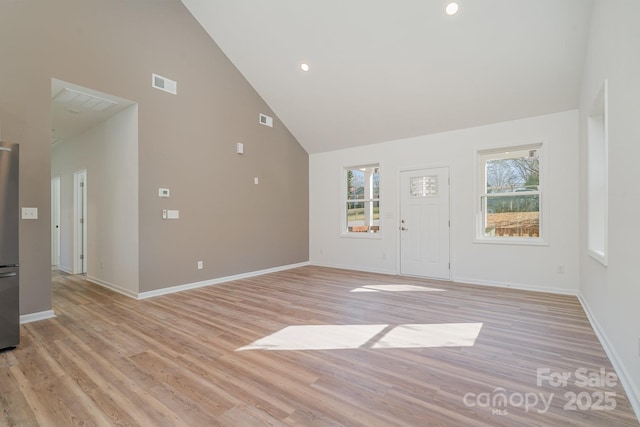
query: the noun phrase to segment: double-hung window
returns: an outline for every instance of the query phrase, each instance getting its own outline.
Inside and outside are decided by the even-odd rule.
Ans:
[[[542,144],[529,145],[478,151],[480,166],[480,187],[478,204],[479,208],[478,216],[477,237],[478,241],[510,243],[543,243],[543,198],[541,176],[541,169],[543,165]]]
[[[370,165],[353,166],[344,168],[343,181],[345,197],[343,201],[343,234],[363,235],[366,233],[380,233],[380,169],[378,164],[368,164]]]

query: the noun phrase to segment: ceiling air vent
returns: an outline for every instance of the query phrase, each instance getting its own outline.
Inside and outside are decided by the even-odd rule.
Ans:
[[[259,123],[266,126],[273,127],[273,118],[268,116],[261,113],[259,115]]]
[[[87,109],[98,111],[103,111],[118,103],[114,101],[106,99],[90,94],[68,88],[64,88],[53,98],[56,103],[63,104],[69,106],[65,110],[70,113],[77,114],[81,112],[78,108]]]
[[[174,81],[156,74],[152,74],[152,85],[153,87],[175,95],[177,92],[177,83]]]

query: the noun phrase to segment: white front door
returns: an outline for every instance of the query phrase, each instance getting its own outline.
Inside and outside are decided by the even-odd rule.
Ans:
[[[400,274],[450,280],[450,258],[449,249],[450,245],[449,198],[449,169],[445,167],[406,171],[402,171],[400,179],[401,191],[400,233],[401,237],[400,250],[401,254]]]

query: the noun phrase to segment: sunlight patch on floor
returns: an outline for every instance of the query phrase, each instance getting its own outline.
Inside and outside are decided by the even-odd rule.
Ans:
[[[483,323],[447,323],[443,324],[413,324],[391,325],[382,324],[370,325],[300,325],[288,326],[235,351],[256,350],[330,350],[363,348],[380,349],[405,348],[460,347],[473,346],[482,328]]]
[[[444,292],[444,289],[431,288],[422,286],[408,285],[367,285],[362,287],[356,288],[349,292]]]
[[[406,324],[393,327],[390,331],[378,340],[371,347],[375,349],[390,348],[419,348],[442,347],[464,347],[473,346],[479,334],[483,324],[481,323],[448,323],[446,324]]]

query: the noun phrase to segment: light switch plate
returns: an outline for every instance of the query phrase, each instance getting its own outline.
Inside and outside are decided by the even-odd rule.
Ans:
[[[179,210],[167,210],[167,219],[179,219]]]
[[[22,216],[21,214],[22,219],[38,219],[38,208],[27,207],[23,207],[22,210]]]
[[[159,188],[159,197],[163,198],[167,198],[170,197],[170,190],[167,188]]]

